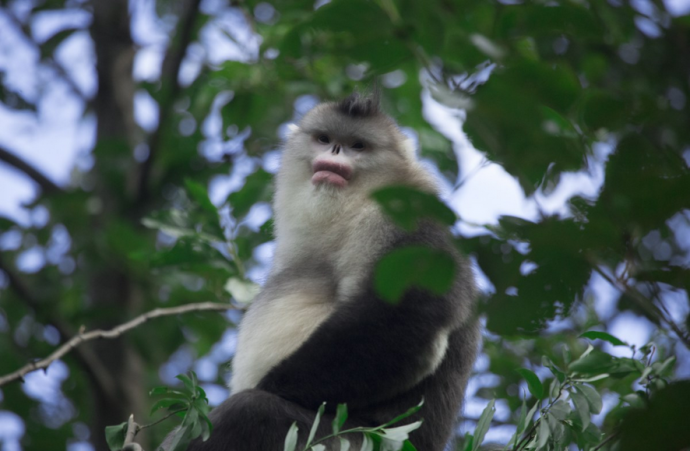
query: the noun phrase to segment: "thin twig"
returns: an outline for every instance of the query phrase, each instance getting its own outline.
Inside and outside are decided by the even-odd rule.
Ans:
[[[533,425],[527,433],[523,437],[513,449],[513,451],[518,451],[522,446],[526,445],[528,440],[536,429],[539,423],[542,419],[544,414],[559,400],[565,389],[570,383],[569,379],[566,379],[561,386],[559,390],[557,395],[552,399],[548,405],[541,409],[539,409],[541,414],[540,417],[535,420]]]
[[[17,169],[23,172],[37,183],[45,193],[62,192],[63,190],[46,176],[37,169],[13,153],[3,148],[0,148],[0,160]]]
[[[601,443],[599,445],[592,449],[592,451],[597,451],[604,447],[605,445],[614,439],[617,438],[620,433],[621,432],[615,432],[608,437]]]
[[[517,444],[514,449],[514,451],[517,451],[523,446],[524,442],[530,438],[538,426],[539,422],[541,419],[541,417],[536,420],[535,421],[533,425],[530,429]]]
[[[45,320],[57,329],[61,337],[61,341],[73,336],[74,333],[68,325],[63,322],[60,318],[54,318],[46,313],[46,306],[37,299],[14,273],[4,263],[0,257],[0,269],[6,274],[9,284],[12,289],[35,313],[42,320],[44,315],[46,316]],[[92,379],[107,396],[114,400],[118,398],[116,386],[114,381],[110,373],[91,349],[87,347],[81,347],[76,350],[76,359],[87,372]]]
[[[151,423],[144,425],[138,425],[138,429],[137,432],[144,429],[155,426],[156,425],[181,412],[188,410],[187,408],[181,408],[183,409],[176,410],[171,412],[167,415]]]
[[[81,90],[72,77],[67,72],[65,68],[57,60],[53,58],[48,58],[47,63],[66,84],[73,93],[81,100],[85,102],[89,100],[87,96]]]
[[[167,316],[195,311],[202,311],[206,310],[217,311],[227,310],[236,308],[233,305],[220,303],[206,302],[205,303],[189,304],[176,307],[166,308],[158,308],[143,314],[110,330],[96,330],[88,332],[84,332],[83,330],[47,357],[39,361],[30,363],[16,371],[0,378],[0,386],[4,385],[12,381],[20,379],[28,373],[41,369],[45,369],[54,361],[60,358],[84,342],[101,338],[115,338],[132,329],[137,327],[151,319],[163,316]]]
[[[613,278],[600,268],[596,262],[592,262],[593,269],[603,277],[609,283],[623,293],[627,294],[631,298],[650,315],[668,326],[678,337],[685,346],[690,350],[690,336],[679,327],[672,319],[667,317],[661,309],[651,300],[639,291],[622,280]]]

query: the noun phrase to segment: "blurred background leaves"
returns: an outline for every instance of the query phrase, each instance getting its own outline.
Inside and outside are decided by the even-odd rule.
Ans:
[[[4,129],[0,143],[0,161],[32,178],[39,192],[24,208],[30,219],[0,217],[0,374],[7,374],[72,337],[80,328],[110,327],[157,306],[205,301],[234,302],[227,280],[261,282],[272,250],[271,184],[285,127],[320,100],[339,99],[380,79],[385,108],[418,143],[419,154],[443,182],[444,197],[459,216],[454,226],[458,247],[472,258],[481,286],[480,312],[486,319],[486,336],[460,432],[472,431],[479,416],[476,406],[496,398],[496,416],[487,437],[505,442],[518,425],[522,403],[538,386],[530,374],[526,383],[516,370],[533,371],[547,391],[553,377],[541,357],[564,369],[586,350],[580,333],[592,329],[607,331],[626,317],[633,328],[645,324],[646,356],[657,362],[676,355],[669,378],[690,377],[688,289],[690,285],[690,34],[690,18],[663,1],[607,1],[504,2],[384,0],[282,1],[152,1],[4,0],[1,13],[0,103],[5,118],[60,116],[44,106],[58,90],[79,108],[88,143],[69,180],[57,184],[22,157],[19,130]],[[116,340],[84,346],[40,375],[1,388],[1,414],[26,428],[20,439],[22,449],[106,449],[103,428],[148,411],[147,391],[194,366],[213,404],[225,396],[223,362],[231,359],[238,315],[208,312],[161,319]],[[676,401],[687,388],[679,381],[627,422],[626,396],[640,390],[634,378],[621,375],[591,382],[604,399],[604,413],[594,419],[604,435],[571,438],[579,449],[591,449],[612,433],[624,434],[597,449],[631,449],[642,429],[635,424],[668,425],[646,449],[680,449],[682,408]],[[476,168],[462,164],[470,142],[456,140],[429,112],[432,105],[459,119],[468,138],[485,159],[479,169],[495,162],[517,180],[521,192],[537,206],[522,217],[506,216],[487,224],[468,220],[458,199],[474,195],[465,191]],[[594,193],[567,196],[557,211],[539,203],[573,182],[576,173],[587,173],[596,181]],[[413,225],[415,216],[450,218],[442,206],[402,193],[413,207],[402,213],[403,220]],[[142,441],[151,449],[166,431],[152,431]],[[607,343],[597,342],[597,352],[619,355]],[[80,42],[86,56],[68,51]],[[21,55],[32,58],[30,66],[22,66]],[[50,147],[38,150],[48,159]]]

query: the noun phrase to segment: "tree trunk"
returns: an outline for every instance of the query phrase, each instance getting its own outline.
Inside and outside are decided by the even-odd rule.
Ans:
[[[94,151],[95,165],[93,170],[95,205],[93,220],[94,236],[101,236],[111,217],[129,217],[124,213],[131,202],[136,173],[131,151],[136,142],[138,131],[134,118],[133,103],[135,88],[132,72],[135,51],[130,32],[129,4],[127,0],[96,0],[93,4],[93,23],[91,29],[97,60],[98,92],[92,105],[97,118],[97,143]],[[92,441],[97,451],[108,451],[104,436],[104,426],[122,423],[132,412],[139,421],[144,412],[144,371],[138,354],[125,336],[115,340],[103,340],[92,345],[96,354],[110,374],[112,383],[109,388],[93,380],[94,414],[91,425]],[[89,273],[89,308],[107,312],[95,326],[103,328],[112,327],[136,311],[136,290],[126,271],[115,263],[102,257],[109,254],[98,249],[105,244],[90,242],[86,254],[87,264],[81,269]]]

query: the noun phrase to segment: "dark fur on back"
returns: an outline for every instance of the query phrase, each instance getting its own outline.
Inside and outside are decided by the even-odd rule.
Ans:
[[[351,117],[365,118],[375,116],[381,114],[380,105],[380,97],[376,89],[374,92],[368,95],[362,95],[358,93],[354,93],[337,103],[336,107],[339,112]]]

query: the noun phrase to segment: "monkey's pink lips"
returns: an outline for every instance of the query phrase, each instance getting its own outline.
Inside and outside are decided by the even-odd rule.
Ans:
[[[330,161],[321,160],[314,163],[312,168],[314,173],[311,180],[314,185],[318,185],[324,183],[330,184],[341,188],[347,185],[352,173],[351,169],[349,166]]]

